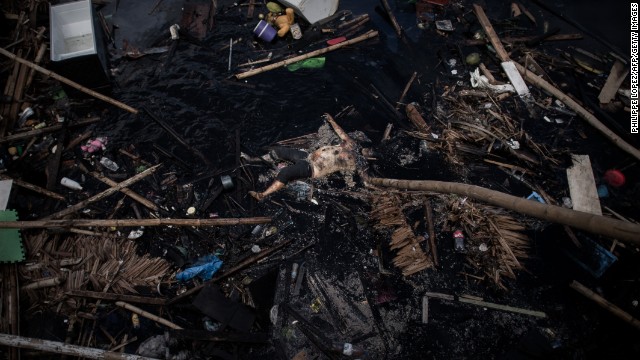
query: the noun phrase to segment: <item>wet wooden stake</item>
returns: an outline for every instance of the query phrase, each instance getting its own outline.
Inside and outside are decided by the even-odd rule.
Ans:
[[[580,283],[574,280],[569,286],[584,296],[595,302],[599,305],[621,319],[638,329],[640,329],[640,320],[636,319],[630,314],[626,312],[617,306],[613,304],[601,296],[594,292],[589,289]]]
[[[82,357],[91,359],[128,360],[153,360],[153,358],[144,357],[136,355],[120,353],[115,353],[108,351],[99,349],[74,345],[70,345],[60,342],[10,335],[4,334],[0,334],[0,345],[18,348],[37,350],[58,354]]]
[[[529,200],[478,186],[460,183],[420,180],[409,180],[370,178],[369,182],[373,185],[391,187],[404,190],[432,191],[440,193],[461,195],[465,196],[524,214],[556,223],[567,225],[590,232],[607,236],[638,245],[640,244],[640,224],[627,223],[619,220],[568,209],[558,206],[543,204],[533,200]]]
[[[17,62],[25,65],[54,79],[64,83],[82,92],[109,103],[134,114],[138,114],[138,110],[116,100],[89,89],[75,82],[60,75],[19,57],[10,52],[0,48],[0,54],[1,54]]]
[[[160,211],[156,204],[140,195],[128,188],[123,188],[119,191],[130,197],[144,206],[154,211]],[[89,172],[88,174],[100,181],[112,187],[117,186],[118,183],[97,172]]]
[[[427,222],[429,241],[430,248],[434,263],[437,267],[439,265],[438,260],[436,243],[435,238],[435,232],[433,218],[432,209],[430,201],[427,198],[425,201],[425,217]]]
[[[412,84],[417,76],[417,72],[414,72],[405,87],[396,105],[395,109],[398,110]]]
[[[131,303],[139,303],[151,305],[162,305],[167,301],[162,298],[157,298],[133,295],[119,294],[99,292],[92,291],[76,290],[71,290],[65,293],[67,296],[82,297],[105,300],[114,301],[123,301]]]

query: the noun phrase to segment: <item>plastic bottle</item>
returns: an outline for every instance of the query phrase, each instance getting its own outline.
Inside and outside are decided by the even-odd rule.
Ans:
[[[105,157],[103,157],[100,159],[100,163],[107,168],[112,171],[116,171],[120,168],[119,167],[116,163],[109,159]]]
[[[73,180],[66,177],[63,177],[60,182],[60,184],[68,188],[75,190],[83,190],[83,187],[77,182]]]
[[[462,252],[465,250],[465,246],[464,242],[465,238],[464,234],[461,229],[460,231],[459,229],[454,231],[453,235],[454,241],[454,247],[456,251]]]
[[[334,342],[332,345],[331,350],[336,353],[340,353],[346,356],[351,357],[359,357],[365,355],[365,351],[362,348],[356,347],[353,344],[349,343]]]

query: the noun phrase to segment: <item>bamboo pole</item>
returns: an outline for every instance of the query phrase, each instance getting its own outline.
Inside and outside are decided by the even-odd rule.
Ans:
[[[39,129],[24,132],[6,136],[0,138],[0,143],[2,143],[29,138],[61,130],[63,127],[62,123],[61,125],[54,125]],[[71,128],[87,125],[100,121],[102,119],[99,117],[93,117],[91,118],[83,119],[74,124],[69,124],[68,127]]]
[[[599,131],[608,139],[621,149],[636,158],[640,160],[640,150],[625,141],[607,127],[592,114],[571,98],[545,80],[526,70],[523,66],[516,62],[514,64],[525,80],[542,89],[550,93],[561,101],[574,111],[588,123]]]
[[[548,316],[543,312],[513,307],[505,305],[498,304],[477,300],[468,298],[458,297],[458,301],[463,303],[467,303],[479,306],[505,311],[528,315],[542,318],[546,318]]]
[[[142,316],[173,329],[179,330],[183,328],[163,318],[148,312],[130,304],[120,301],[116,301],[116,305]]]
[[[144,357],[136,355],[112,352],[104,350],[93,348],[67,344],[60,342],[25,337],[5,334],[0,334],[0,345],[12,347],[43,351],[46,352],[87,358],[91,359],[128,360],[153,360],[153,358]]]
[[[384,7],[395,30],[398,37],[402,37],[402,29],[398,23],[397,20],[390,7],[387,0],[381,0]]]
[[[73,81],[22,58],[15,55],[7,50],[0,48],[0,54],[1,54],[15,61],[25,65],[54,79],[64,83],[94,97],[116,106],[122,109],[130,112],[134,114],[138,114],[138,110],[116,100],[89,89]]]
[[[435,233],[433,218],[431,203],[428,198],[425,201],[425,216],[427,223],[428,232],[429,238],[429,243],[434,263],[437,267],[439,265],[438,260]]]
[[[580,283],[574,280],[569,286],[584,296],[595,302],[600,306],[607,310],[619,318],[623,320],[638,329],[640,329],[640,320],[636,319],[630,314],[626,312],[617,306],[613,304],[601,296],[586,287]]]
[[[225,226],[262,224],[270,222],[272,218],[266,217],[254,217],[250,218],[226,218],[204,219],[172,219],[168,218],[152,219],[109,219],[105,220],[97,219],[70,219],[56,220],[50,219],[44,220],[22,221],[0,221],[0,228],[15,228],[19,229],[40,228],[71,227],[117,227],[160,226],[193,226],[197,227],[212,226]]]
[[[28,189],[33,191],[50,197],[57,200],[65,201],[65,197],[59,194],[49,190],[40,187],[18,179],[14,179],[4,174],[0,174],[0,180],[12,180],[15,185]]]
[[[67,296],[82,297],[91,298],[104,300],[119,301],[124,301],[128,302],[148,304],[153,305],[163,305],[166,301],[165,299],[161,298],[142,296],[121,294],[98,292],[92,291],[76,290],[66,291]]]
[[[401,94],[395,108],[397,110],[399,109],[400,105],[404,100],[404,99],[412,84],[417,76],[417,72],[413,72],[413,73],[410,79],[405,86],[402,93]]]
[[[166,304],[170,305],[184,298],[193,294],[209,284],[216,282],[239,271],[243,269],[247,266],[267,256],[292,242],[294,240],[292,239],[286,241],[269,249],[261,252],[253,256],[246,259],[232,268],[223,272],[222,274],[215,277],[179,295],[169,300]]]
[[[132,190],[128,188],[122,188],[120,191],[151,210],[155,211],[159,210],[158,206],[149,200],[138,194]],[[96,172],[90,172],[89,175],[106,184],[112,187],[119,185],[114,181],[103,175]]]
[[[592,214],[576,211],[561,207],[547,204],[543,204],[533,200],[529,200],[496,191],[473,185],[449,182],[421,180],[406,180],[375,178],[370,178],[369,182],[373,185],[384,186],[407,190],[432,191],[440,193],[450,193],[469,197],[524,214],[549,221],[574,227],[579,229],[629,242],[636,245],[640,244],[640,225]]]
[[[158,164],[118,184],[104,191],[78,203],[63,210],[43,218],[43,220],[60,218],[73,213],[85,207],[90,204],[103,199],[117,192],[154,173],[162,164]]]
[[[28,290],[39,289],[41,288],[54,286],[58,285],[63,282],[64,278],[57,276],[59,277],[54,277],[38,280],[22,286],[20,290]]]
[[[379,35],[377,31],[370,31],[353,39],[349,40],[301,55],[255,69],[244,72],[236,75],[237,80],[243,79],[265,72],[291,64],[300,61],[316,56],[327,53],[345,46],[357,43]]]

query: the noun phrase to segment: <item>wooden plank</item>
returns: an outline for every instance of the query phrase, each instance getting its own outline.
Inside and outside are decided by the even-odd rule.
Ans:
[[[610,73],[598,97],[601,104],[608,104],[615,96],[622,83],[625,79],[629,72],[629,68],[625,66],[622,62],[616,59],[613,65]]]
[[[424,324],[428,323],[428,301],[429,297],[425,295],[422,299],[422,323]]]
[[[590,160],[588,155],[572,155],[573,166],[567,169],[567,178],[568,178],[570,194],[574,210],[585,212],[597,215],[602,215],[600,204]]]
[[[537,311],[519,308],[488,302],[475,300],[473,299],[461,297],[457,300],[461,302],[494,309],[504,311],[516,313],[538,317],[542,318],[546,318],[548,316],[543,312]]]

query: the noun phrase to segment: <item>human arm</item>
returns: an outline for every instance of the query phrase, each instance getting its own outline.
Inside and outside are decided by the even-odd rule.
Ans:
[[[347,144],[353,144],[354,142],[342,128],[335,121],[332,116],[327,113],[324,114],[324,115],[327,121],[332,127],[340,139]]]

